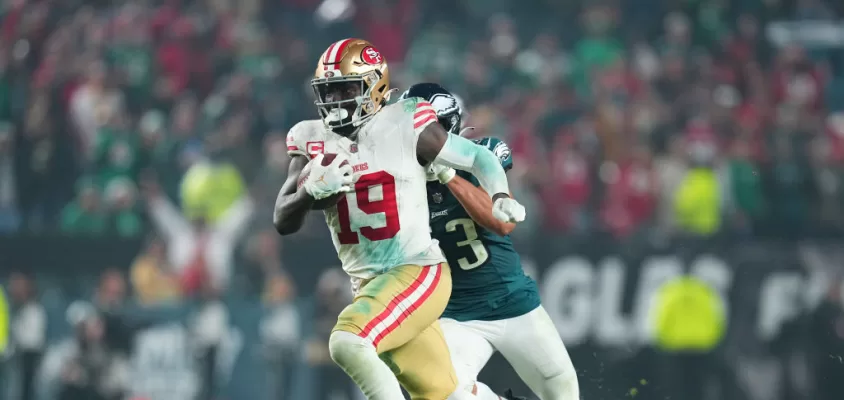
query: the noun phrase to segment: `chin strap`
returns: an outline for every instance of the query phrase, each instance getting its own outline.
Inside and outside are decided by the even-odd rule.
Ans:
[[[461,129],[458,135],[459,136],[464,136],[464,134],[475,129],[475,127],[468,127]]]

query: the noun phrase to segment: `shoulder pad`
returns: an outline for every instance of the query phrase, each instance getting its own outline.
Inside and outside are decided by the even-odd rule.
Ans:
[[[512,153],[508,145],[503,141],[497,138],[491,137],[485,137],[473,140],[477,144],[485,147],[491,151],[498,158],[505,170],[512,168]]]
[[[405,112],[410,113],[414,112],[417,104],[426,101],[422,98],[418,97],[410,97],[401,99],[392,105],[398,107],[396,108],[400,108]]]
[[[308,142],[314,142],[318,140],[324,127],[323,122],[319,120],[306,120],[298,123],[289,130],[286,141],[288,154],[289,156],[298,155],[306,156],[309,154],[308,147]]]
[[[437,116],[435,111],[431,104],[423,99],[418,97],[412,97],[399,100],[398,102],[384,108],[381,112],[393,115],[400,114],[402,118],[406,118],[413,123],[413,129],[416,136],[420,133],[429,125],[437,121]]]

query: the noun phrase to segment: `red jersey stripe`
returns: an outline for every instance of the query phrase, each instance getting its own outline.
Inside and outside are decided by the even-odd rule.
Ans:
[[[427,300],[437,287],[440,280],[442,269],[438,264],[436,267],[427,267],[427,269],[435,269],[434,273],[436,274],[432,283],[418,300],[412,303],[406,312],[402,313],[402,316],[398,318],[388,327],[379,334],[373,341],[373,345],[377,348],[377,347],[381,340],[398,327],[401,323]]]
[[[366,325],[362,331],[358,335],[364,338],[368,337],[373,330],[377,328],[380,323],[389,316],[395,312],[398,305],[404,301],[420,288],[426,277],[431,273],[436,273],[433,267],[429,267],[423,269],[417,276],[413,283],[403,291],[392,299],[385,309]],[[402,322],[410,313],[404,312],[395,319]],[[416,301],[421,301],[425,294]],[[377,336],[380,336],[380,331]],[[435,287],[435,285],[430,286]]]
[[[437,120],[437,118],[435,114],[431,114],[421,120],[417,121],[414,122],[414,129],[419,129],[419,128],[424,126],[431,122],[433,122]]]
[[[431,109],[425,109],[423,110],[417,110],[414,114],[414,119],[417,119],[428,116],[428,115],[432,115],[436,116],[435,110]]]

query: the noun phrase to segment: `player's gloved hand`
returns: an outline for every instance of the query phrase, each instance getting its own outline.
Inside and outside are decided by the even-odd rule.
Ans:
[[[457,172],[452,168],[443,165],[437,164],[432,163],[428,169],[427,176],[427,180],[430,181],[438,180],[441,184],[446,184],[453,179]]]
[[[322,165],[323,154],[318,154],[310,163],[310,170],[303,187],[306,192],[316,200],[320,200],[334,195],[341,192],[347,192],[351,191],[353,183],[353,170],[346,157],[340,154],[327,166]]]
[[[515,223],[524,221],[526,214],[525,208],[515,200],[508,197],[497,198],[493,203],[492,212],[494,217],[500,221],[507,223]]]

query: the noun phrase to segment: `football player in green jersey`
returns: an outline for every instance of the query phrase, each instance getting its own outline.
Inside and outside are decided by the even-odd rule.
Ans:
[[[503,355],[529,388],[543,400],[579,400],[577,375],[566,349],[548,314],[541,305],[536,283],[523,272],[519,256],[508,235],[516,225],[499,221],[491,210],[489,197],[472,174],[435,164],[430,167],[427,189],[432,237],[437,239],[452,269],[452,295],[440,321],[459,380],[459,385],[475,392],[480,399],[500,399],[485,384],[476,381],[478,374],[496,350]],[[401,97],[420,97],[432,104],[441,125],[451,134],[461,135],[462,108],[460,100],[439,85],[431,83],[422,83],[410,87]],[[498,157],[505,171],[513,167],[511,150],[499,139],[486,137],[474,140],[477,145],[486,147]]]

